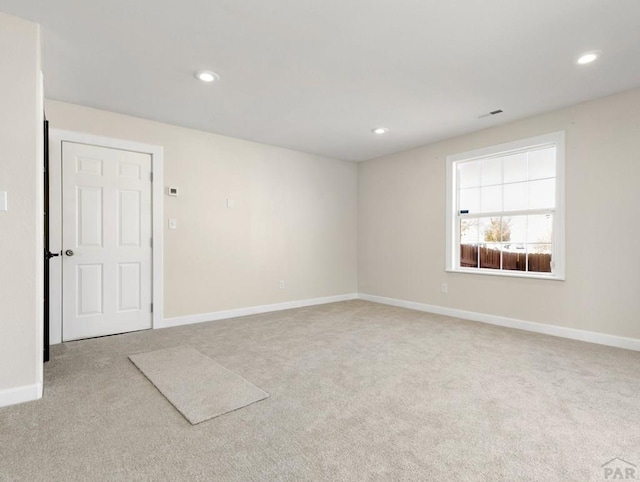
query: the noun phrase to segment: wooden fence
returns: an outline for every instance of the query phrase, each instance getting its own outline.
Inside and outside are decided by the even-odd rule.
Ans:
[[[501,255],[502,252],[502,270],[525,271],[527,266],[527,258],[528,256],[529,272],[551,272],[551,254],[541,253],[516,253],[484,247],[480,247],[476,245],[461,245],[461,252],[460,263],[461,267],[477,267],[491,269],[500,269]]]

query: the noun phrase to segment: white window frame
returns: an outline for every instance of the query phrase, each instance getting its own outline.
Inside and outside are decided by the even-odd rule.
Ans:
[[[446,163],[446,258],[445,271],[449,272],[542,279],[565,280],[565,131],[559,131],[551,133],[447,156]],[[553,217],[552,268],[551,273],[544,273],[475,268],[460,267],[459,227],[456,197],[457,193],[456,164],[463,161],[468,161],[511,154],[518,151],[548,147],[556,147],[556,204]]]

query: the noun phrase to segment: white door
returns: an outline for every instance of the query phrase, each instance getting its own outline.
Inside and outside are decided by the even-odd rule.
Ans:
[[[62,145],[62,240],[63,252],[62,337],[64,341],[121,333],[152,328],[152,285],[151,156],[147,154],[64,141]]]

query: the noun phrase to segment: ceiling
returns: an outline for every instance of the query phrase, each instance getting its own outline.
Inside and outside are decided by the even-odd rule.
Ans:
[[[392,2],[377,0],[0,0],[0,10],[42,24],[46,97],[340,159],[358,161],[378,157],[549,110],[640,86],[640,0],[400,0]],[[222,77],[216,84],[203,84],[192,76],[197,69],[211,69]],[[604,53],[595,63],[579,67],[575,61],[582,52],[596,49]],[[382,136],[371,134],[372,128],[386,126],[390,131]],[[505,112],[478,120],[479,115],[498,109]]]

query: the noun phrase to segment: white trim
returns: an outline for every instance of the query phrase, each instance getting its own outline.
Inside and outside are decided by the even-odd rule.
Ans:
[[[470,268],[463,267],[456,269],[445,269],[446,272],[453,273],[460,273],[476,275],[481,275],[505,277],[534,279],[540,279],[560,281],[565,281],[564,277],[555,276],[544,273],[515,271],[479,268]]]
[[[640,339],[630,338],[547,324],[445,307],[362,293],[351,293],[349,294],[264,305],[162,319],[158,322],[154,321],[154,329],[159,329],[233,318],[311,306],[357,299],[426,312],[463,319],[553,336],[631,350],[640,351]],[[38,397],[25,399],[25,401],[41,397],[41,392]],[[0,391],[0,406],[2,406],[2,395]]]
[[[445,212],[446,224],[445,243],[446,241],[445,260],[445,271],[453,270],[459,263],[458,259],[460,255],[453,247],[455,242],[457,246],[456,238],[457,228],[455,225],[456,215],[456,203],[453,202],[453,195],[456,191],[455,178],[453,174],[453,169],[454,161],[452,156],[446,156],[446,183],[445,187],[446,203],[446,210]]]
[[[0,407],[41,399],[43,394],[43,384],[41,383],[34,384],[0,390]]]
[[[565,179],[565,168],[566,156],[565,135],[564,131],[554,133],[556,140],[555,144],[556,148],[556,207],[554,215],[554,238],[553,253],[560,253],[554,256],[553,263],[553,272],[557,275],[557,279],[565,280],[566,275],[565,268],[565,195],[566,190]]]
[[[43,358],[44,334],[43,330],[44,320],[44,227],[44,215],[44,137],[41,130],[44,126],[44,74],[40,69],[37,99],[37,116],[40,133],[37,138],[36,183],[35,189],[36,197],[37,216],[34,220],[36,224],[36,291],[35,295],[36,307],[36,313],[34,327],[37,341],[35,358],[37,365],[35,382],[42,384],[44,377]],[[40,30],[38,26],[38,36],[40,40]],[[40,48],[38,51],[40,57]]]
[[[511,318],[432,305],[379,296],[360,293],[358,299],[389,305],[458,318],[511,328],[537,333],[586,342],[626,349],[640,351],[640,339],[624,337],[559,326],[528,321]]]
[[[152,316],[152,328],[163,323],[163,197],[164,193],[163,182],[163,147],[135,142],[58,129],[50,129],[50,248],[53,253],[62,251],[62,200],[61,177],[62,154],[61,143],[65,141],[143,153],[151,155],[153,176],[152,185],[152,233],[153,238],[152,261],[152,301],[154,308]],[[62,274],[60,257],[50,260],[50,291],[50,344],[62,343]]]
[[[264,305],[199,314],[183,316],[165,319],[160,323],[154,325],[154,328],[165,328],[226,319],[278,311],[344,301],[358,299],[359,295],[355,293],[319,298],[292,301],[274,304]]]

